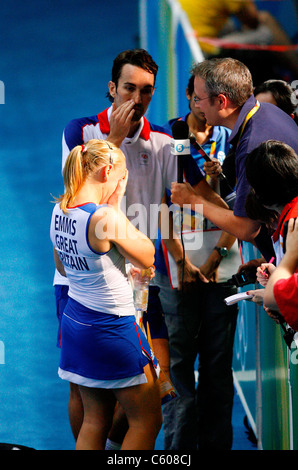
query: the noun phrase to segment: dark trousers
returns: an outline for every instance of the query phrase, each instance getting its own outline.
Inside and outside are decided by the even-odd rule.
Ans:
[[[232,442],[232,426],[231,422],[234,390],[232,372],[233,347],[238,311],[237,304],[227,307],[222,299],[236,292],[234,287],[211,283],[202,285],[194,293],[181,295],[177,290],[171,290],[166,278],[161,280],[160,276],[157,280],[161,289],[160,296],[164,312],[169,335],[171,378],[178,393],[179,397],[163,407],[164,421],[165,450],[224,449],[231,450]],[[198,357],[198,382],[193,370]]]

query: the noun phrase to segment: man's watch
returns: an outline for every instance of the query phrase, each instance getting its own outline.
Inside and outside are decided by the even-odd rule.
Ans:
[[[228,249],[225,247],[221,247],[215,246],[214,249],[215,250],[221,255],[219,256],[226,257],[228,254]]]

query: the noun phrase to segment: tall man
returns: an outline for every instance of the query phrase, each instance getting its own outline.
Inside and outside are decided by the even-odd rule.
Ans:
[[[237,292],[236,286],[227,285],[227,280],[238,270],[241,260],[236,237],[222,231],[203,217],[191,217],[192,229],[186,225],[183,231],[184,253],[179,238],[158,240],[155,259],[156,273],[155,279],[160,289],[160,296],[169,336],[171,379],[178,393],[177,400],[167,403],[164,408],[164,450],[230,450],[232,446],[232,414],[234,390],[232,371],[233,346],[238,312],[237,304],[227,308],[223,299]],[[195,102],[194,83],[194,75],[191,75],[185,92],[189,103],[189,111],[186,115],[170,120],[167,125],[172,126],[178,121],[185,121],[198,142],[207,154],[223,162],[230,147],[228,140],[231,131],[225,127],[207,126],[205,117]],[[199,168],[203,169],[204,159],[192,144],[191,152]],[[210,283],[202,283],[195,277],[198,267]],[[198,363],[198,385],[193,374]],[[177,221],[177,216],[169,213],[170,220]],[[171,206],[168,194],[167,201]],[[164,209],[162,215],[167,216]],[[176,276],[178,283],[174,283]]]

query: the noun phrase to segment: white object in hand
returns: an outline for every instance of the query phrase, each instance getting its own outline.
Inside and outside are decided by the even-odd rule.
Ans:
[[[146,311],[147,310],[148,302],[148,287],[136,286],[134,288],[133,295],[134,305],[136,310]]]
[[[236,294],[235,294],[224,299],[225,303],[228,305],[232,305],[242,300],[248,300],[252,298],[254,296],[250,294],[248,294],[245,292],[241,292]]]
[[[133,281],[133,294],[134,306],[136,310],[140,310],[144,312],[147,311],[149,291],[150,273],[150,269],[144,269],[139,273],[135,273]]]

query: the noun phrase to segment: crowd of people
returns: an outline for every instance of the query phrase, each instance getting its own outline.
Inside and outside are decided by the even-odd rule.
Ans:
[[[240,245],[244,240],[256,245],[262,257],[254,261],[258,278],[264,278],[262,290],[264,309],[276,320],[276,312],[297,328],[297,224],[294,219],[298,214],[298,133],[292,107],[282,104],[290,101],[287,85],[270,81],[270,88],[254,89],[250,72],[243,63],[231,58],[207,59],[193,68],[186,90],[189,112],[162,125],[151,124],[144,116],[153,97],[158,66],[148,52],[142,49],[122,51],[114,60],[108,89],[109,107],[94,116],[73,119],[64,128],[62,164],[65,192],[56,202],[52,215],[51,231],[56,269],[54,282],[59,325],[57,344],[61,350],[59,376],[70,383],[69,418],[77,449],[121,449],[129,450],[154,449],[155,440],[163,422],[165,450],[230,450],[233,442],[232,423],[233,392],[232,359],[238,307],[225,305],[224,298],[237,291],[227,282],[241,266]],[[152,267],[148,306],[144,316],[150,332],[150,342],[136,321],[128,267],[132,265],[132,271]],[[213,161],[206,163],[194,146],[182,159],[184,182],[177,182],[178,157],[171,152],[172,126],[179,120],[184,121],[195,138]],[[176,397],[162,406],[158,378],[160,369],[168,375],[177,393]],[[198,358],[198,387],[195,386],[194,369]],[[291,296],[291,305],[285,301],[284,290]],[[285,223],[289,219],[285,250]],[[273,255],[276,260],[275,267],[268,262]],[[220,176],[221,172],[227,176],[228,184]],[[256,290],[254,301],[261,302]],[[191,211],[183,211],[186,204]]]
[[[209,58],[214,55],[217,55],[220,48],[217,44],[225,45],[229,44],[244,45],[255,46],[256,51],[259,46],[286,46],[282,55],[273,55],[271,59],[276,60],[289,70],[295,79],[298,71],[297,58],[297,51],[290,48],[293,46],[293,40],[285,30],[281,24],[265,5],[264,2],[259,4],[253,0],[179,0],[181,6],[188,16],[190,23],[205,56]]]

